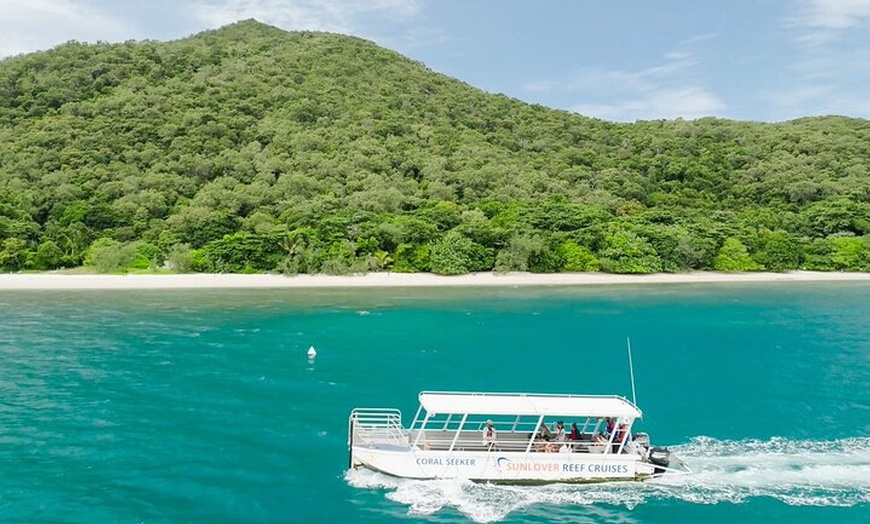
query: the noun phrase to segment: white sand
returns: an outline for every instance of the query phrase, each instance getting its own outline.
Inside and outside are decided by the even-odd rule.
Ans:
[[[494,274],[490,272],[456,276],[439,276],[430,274],[376,273],[352,276],[306,275],[288,277],[268,274],[245,275],[237,274],[101,275],[91,274],[35,273],[0,274],[0,290],[36,290],[45,289],[68,290],[97,289],[173,289],[208,288],[335,288],[390,287],[465,286],[559,286],[582,285],[657,284],[755,282],[864,281],[870,281],[870,273],[815,272],[798,271],[786,273],[733,273],[695,272],[674,274],[620,275],[597,273],[532,274],[522,273]]]

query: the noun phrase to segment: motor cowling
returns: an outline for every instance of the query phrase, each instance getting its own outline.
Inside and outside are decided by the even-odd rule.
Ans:
[[[645,448],[643,449],[648,449],[650,446],[650,439],[648,434],[643,432],[639,432],[634,434],[632,440],[636,445]]]
[[[656,474],[665,472],[663,468],[667,468],[670,463],[670,451],[666,448],[658,447],[654,447],[650,449],[648,458],[649,462],[657,466],[661,466],[661,468],[655,468],[655,472]]]

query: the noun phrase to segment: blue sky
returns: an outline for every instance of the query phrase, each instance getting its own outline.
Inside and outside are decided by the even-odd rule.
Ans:
[[[778,121],[807,116],[834,114],[870,118],[870,0],[738,0],[722,1],[686,0],[539,0],[533,1],[485,0],[0,0],[0,56],[49,48],[66,41],[172,40],[249,17],[289,30],[321,30],[361,36],[426,64],[432,69],[482,89],[527,101],[609,120],[626,121],[714,116],[744,120]]]

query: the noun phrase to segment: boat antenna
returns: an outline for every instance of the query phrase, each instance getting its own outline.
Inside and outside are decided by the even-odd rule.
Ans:
[[[632,357],[630,338],[627,336],[627,341],[628,361],[629,365],[630,375],[632,394],[632,401],[636,407],[637,406],[636,397],[635,381],[634,377]]]

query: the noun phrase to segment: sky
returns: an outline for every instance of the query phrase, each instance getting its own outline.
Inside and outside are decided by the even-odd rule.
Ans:
[[[248,18],[289,30],[318,30],[359,36],[426,64],[429,68],[486,91],[611,121],[714,117],[760,121],[782,121],[801,117],[836,114],[870,119],[870,0],[315,0],[0,0],[0,57],[46,49],[71,40],[83,41],[172,40]]]

